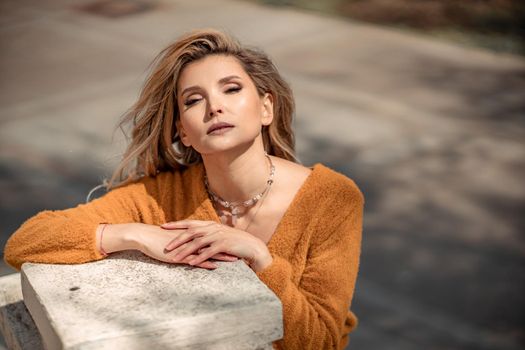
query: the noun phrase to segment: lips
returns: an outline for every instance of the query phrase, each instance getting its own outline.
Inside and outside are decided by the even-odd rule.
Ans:
[[[207,131],[207,134],[209,134],[217,130],[225,129],[226,128],[230,128],[235,127],[231,124],[223,122],[213,124]]]

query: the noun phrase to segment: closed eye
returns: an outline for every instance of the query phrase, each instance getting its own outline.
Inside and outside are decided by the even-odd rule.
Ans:
[[[202,99],[190,99],[186,101],[185,100],[184,105],[188,107],[192,105],[201,100]],[[232,87],[227,89],[226,92],[229,93],[235,93],[241,90],[243,88],[239,86],[235,87]]]
[[[186,106],[190,106],[199,101],[201,99],[191,99],[184,102],[185,107]]]
[[[228,93],[240,91],[243,88],[239,87],[233,87],[226,90],[227,93],[228,91]]]

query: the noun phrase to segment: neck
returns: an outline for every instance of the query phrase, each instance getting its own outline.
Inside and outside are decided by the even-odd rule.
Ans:
[[[211,155],[202,155],[210,189],[226,201],[243,201],[249,199],[263,190],[266,186],[270,171],[268,160],[265,155],[261,141],[260,144],[255,143],[243,152],[238,152],[232,151],[216,153]]]

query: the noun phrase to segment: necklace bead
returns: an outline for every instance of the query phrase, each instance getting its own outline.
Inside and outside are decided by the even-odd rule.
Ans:
[[[226,209],[221,212],[226,212],[225,214],[232,217],[232,221],[236,221],[236,217],[241,215],[245,212],[251,207],[255,205],[269,190],[273,183],[273,179],[275,172],[275,168],[269,155],[265,154],[269,161],[270,165],[270,171],[269,178],[266,183],[266,186],[264,190],[253,197],[247,200],[243,201],[232,201],[232,202],[224,200],[210,189],[206,173],[204,175],[204,181],[205,187],[210,197],[214,203],[219,205]]]

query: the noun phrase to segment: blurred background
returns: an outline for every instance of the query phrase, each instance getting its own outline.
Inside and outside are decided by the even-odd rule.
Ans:
[[[107,177],[117,162],[126,142],[120,133],[112,133],[120,117],[136,98],[152,57],[181,34],[194,28],[211,27],[226,30],[247,44],[259,46],[269,54],[294,91],[297,104],[295,125],[298,154],[305,166],[320,162],[354,179],[366,197],[360,272],[352,307],[360,322],[350,341],[349,349],[523,349],[525,344],[525,116],[524,1],[498,0],[327,0],[323,1],[231,0],[75,0],[1,0],[0,7],[0,239],[2,245],[25,220],[43,209],[64,209],[82,203],[90,189]],[[16,272],[4,264],[0,264],[1,275]]]

